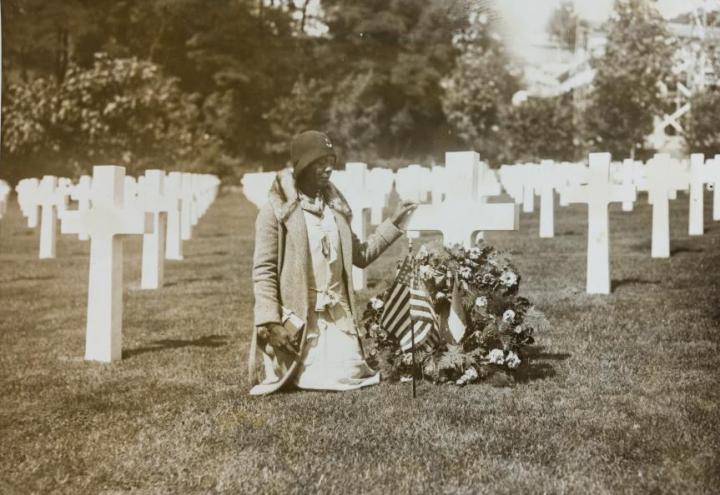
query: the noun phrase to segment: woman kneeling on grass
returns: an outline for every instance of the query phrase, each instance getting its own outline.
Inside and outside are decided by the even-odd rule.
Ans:
[[[377,384],[381,376],[368,366],[363,356],[354,315],[358,314],[352,289],[352,266],[366,267],[388,248],[403,233],[400,229],[416,205],[404,202],[391,218],[383,222],[365,242],[360,242],[350,229],[351,211],[346,200],[329,180],[336,161],[336,156],[332,143],[325,134],[315,131],[306,131],[296,136],[291,143],[291,160],[293,169],[279,172],[270,190],[268,200],[257,216],[253,273],[255,303],[254,312],[254,329],[250,353],[249,366],[253,395],[269,394],[291,384],[303,389],[330,390],[349,390]],[[256,352],[262,352],[265,376],[259,385],[255,366]]]

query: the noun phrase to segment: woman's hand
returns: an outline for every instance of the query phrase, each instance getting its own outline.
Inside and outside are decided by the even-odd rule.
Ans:
[[[292,332],[284,327],[283,325],[276,323],[270,323],[258,328],[258,337],[263,343],[267,353],[272,356],[274,355],[273,349],[281,349],[297,357],[299,357],[298,351],[292,342],[293,338]],[[268,344],[271,349],[268,349]]]
[[[410,201],[403,201],[391,218],[392,223],[399,229],[404,229],[407,222],[410,217],[410,213],[416,209],[418,204]]]

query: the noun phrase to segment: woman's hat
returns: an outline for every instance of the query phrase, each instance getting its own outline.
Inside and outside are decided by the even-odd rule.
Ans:
[[[296,135],[292,140],[290,149],[291,161],[293,168],[293,173],[295,177],[299,177],[303,170],[314,161],[327,156],[337,157],[332,143],[327,135],[321,132],[313,130],[309,130]]]

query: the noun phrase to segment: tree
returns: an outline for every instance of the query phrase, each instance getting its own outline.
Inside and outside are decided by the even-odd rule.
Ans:
[[[46,78],[38,78],[28,83],[15,83],[8,88],[8,97],[2,113],[2,141],[4,161],[13,169],[14,178],[48,172],[58,175],[77,175],[80,171],[88,172],[93,164],[108,163],[124,165],[133,173],[149,168],[190,168],[200,156],[207,160],[206,149],[217,149],[220,142],[198,123],[199,109],[192,96],[180,91],[177,80],[165,76],[157,65],[135,59],[113,59],[99,54],[92,68],[84,69],[71,63],[62,83]],[[25,167],[33,169],[30,173],[23,171]]]
[[[334,88],[347,87],[352,77],[358,78],[352,103],[336,90],[332,103],[342,106],[330,112],[336,116],[362,115],[364,129],[375,128],[374,151],[367,152],[385,158],[404,156],[409,159],[423,159],[441,147],[447,137],[447,123],[442,109],[440,80],[453,69],[458,52],[452,41],[457,32],[467,24],[467,15],[462,2],[449,3],[443,0],[370,0],[359,2],[352,0],[321,0],[328,30],[328,40],[318,45],[314,55],[319,64],[315,69],[324,75]],[[340,136],[341,141],[353,141],[357,136]],[[357,142],[367,141],[369,134]],[[344,126],[347,133],[352,128]]]
[[[544,159],[550,159],[560,161],[574,161],[578,156],[578,143],[576,139],[576,132],[573,122],[573,103],[571,94],[565,94],[556,97],[544,98],[531,97],[519,104],[505,107],[502,117],[501,140],[504,146],[502,159],[506,162],[529,161],[538,161]]]
[[[717,109],[720,109],[720,90],[714,89],[709,89],[704,92],[694,95],[691,101],[691,110],[686,128],[686,142],[691,153],[703,153],[708,157],[713,157],[717,154],[720,154],[720,114]]]
[[[661,83],[672,85],[672,67],[675,50],[675,41],[668,32],[665,22],[654,5],[642,0],[617,0],[608,27],[608,39],[605,54],[591,61],[596,72],[585,117],[590,147],[611,153],[617,157],[634,156],[636,152],[645,150],[644,138],[653,131],[653,116],[661,114],[666,104],[660,93]]]
[[[484,158],[495,161],[502,155],[504,145],[500,138],[501,115],[504,107],[508,106],[513,95],[519,88],[519,84],[509,59],[492,24],[492,20],[488,12],[483,11],[471,17],[472,25],[456,38],[456,44],[461,52],[455,67],[442,81],[442,105],[449,124],[459,140],[458,144],[479,151]]]

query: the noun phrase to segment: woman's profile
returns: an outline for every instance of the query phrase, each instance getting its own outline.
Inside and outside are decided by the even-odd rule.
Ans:
[[[385,220],[363,243],[351,232],[350,223],[352,213],[346,199],[329,180],[337,158],[334,147],[327,135],[317,131],[307,131],[295,136],[291,144],[291,169],[280,171],[269,191],[268,201],[261,209],[257,216],[252,278],[255,298],[253,332],[249,363],[253,395],[268,394],[290,385],[303,389],[328,390],[350,390],[379,383],[380,375],[367,365],[361,348],[356,319],[358,315],[352,288],[352,266],[366,267],[388,248],[402,233],[401,227],[415,206],[411,203],[403,203],[391,218]],[[264,377],[258,377],[255,367],[257,353],[262,355]]]

